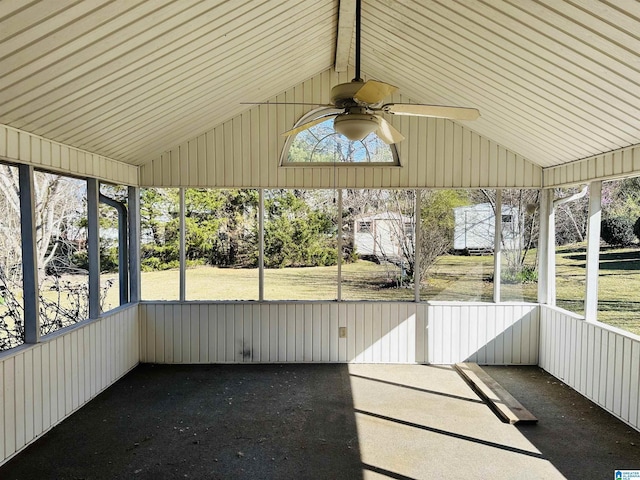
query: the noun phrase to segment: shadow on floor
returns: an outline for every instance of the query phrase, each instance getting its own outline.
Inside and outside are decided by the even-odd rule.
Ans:
[[[9,462],[0,468],[0,479],[143,479],[204,478],[209,479],[260,478],[265,479],[332,478],[362,479],[362,469],[347,365],[252,365],[163,366],[141,365]]]
[[[567,479],[613,479],[615,469],[640,470],[640,433],[611,415],[595,404],[540,368],[535,366],[517,367],[482,366],[484,370],[514,396],[532,413],[539,419],[538,424],[519,426],[519,430]]]

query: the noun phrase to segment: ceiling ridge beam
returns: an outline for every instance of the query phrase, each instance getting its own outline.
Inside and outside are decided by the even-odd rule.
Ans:
[[[355,28],[356,6],[356,0],[340,0],[336,46],[335,62],[334,67],[336,72],[345,72],[348,68],[351,46]]]

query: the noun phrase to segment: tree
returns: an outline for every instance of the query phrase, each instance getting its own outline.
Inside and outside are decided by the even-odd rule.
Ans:
[[[414,281],[415,266],[416,236],[415,205],[416,199],[415,190],[348,190],[343,199],[344,208],[348,215],[348,224],[353,225],[354,219],[363,214],[386,213],[385,221],[395,244],[401,252],[399,259],[394,252],[385,252],[383,245],[378,245],[384,261],[391,263],[399,262],[403,269],[402,283]],[[467,191],[462,190],[422,190],[419,197],[421,218],[419,239],[420,267],[420,282],[424,281],[437,258],[449,251],[452,245],[454,224],[453,209],[468,203]],[[374,236],[375,243],[381,241]],[[353,233],[349,239],[353,243]]]
[[[40,172],[35,172],[34,177],[35,217],[36,229],[36,253],[39,270],[44,273],[49,263],[57,254],[60,248],[69,248],[75,243],[83,241],[85,236],[80,220],[87,215],[78,209],[84,196],[85,187],[84,182],[64,176]],[[21,271],[15,267],[21,263],[21,237],[15,233],[20,231],[20,207],[18,173],[18,169],[0,163],[0,211],[3,227],[0,231],[0,244],[4,246],[2,265],[13,280],[20,280]]]
[[[36,259],[39,271],[39,295],[41,333],[46,334],[88,317],[88,285],[86,281],[78,281],[70,277],[61,278],[61,274],[76,273],[86,274],[82,257],[86,244],[86,185],[83,181],[49,173],[35,172],[34,179]],[[24,331],[23,319],[24,313],[21,299],[22,261],[20,226],[20,200],[18,168],[0,164],[0,243],[2,250],[0,257],[0,350],[11,348],[22,343]],[[106,284],[101,290],[101,300],[103,301],[110,284]]]
[[[512,219],[507,226],[503,224],[503,233],[509,227],[509,236],[518,239],[515,243],[515,248],[507,248],[510,246],[505,241],[506,235],[501,235],[502,243],[502,255],[506,263],[506,268],[502,270],[503,279],[511,281],[530,278],[537,268],[537,261],[532,265],[527,264],[527,255],[530,249],[537,244],[539,232],[539,218],[537,206],[539,202],[539,190],[517,189],[502,189],[502,205],[510,207]],[[496,212],[496,191],[481,189],[481,193],[488,202],[492,205],[494,213]]]
[[[430,190],[422,192],[421,203],[420,261],[421,273],[420,281],[424,281],[438,257],[446,253],[452,248],[455,224],[453,209],[462,206],[467,205],[469,201],[467,192],[463,190]]]
[[[556,244],[563,245],[585,241],[587,226],[589,198],[586,194],[585,196],[577,200],[558,205],[555,210],[555,222]],[[556,189],[555,194],[555,198],[563,198],[578,193],[581,188],[571,187],[573,188]]]
[[[324,195],[300,190],[272,190],[267,192],[265,200],[265,267],[272,268],[318,266],[335,265],[337,262],[335,212],[331,212]]]
[[[370,134],[360,141],[352,141],[335,131],[333,127],[333,120],[329,119],[297,134],[291,143],[288,154],[288,161],[299,163],[319,162],[326,163],[350,163],[373,162],[388,163],[394,161],[390,148],[376,134]]]

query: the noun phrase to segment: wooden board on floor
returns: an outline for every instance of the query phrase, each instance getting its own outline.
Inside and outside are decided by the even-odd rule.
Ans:
[[[454,367],[472,387],[504,421],[512,424],[537,423],[538,419],[530,412],[516,399],[490,376],[476,363],[458,363]]]

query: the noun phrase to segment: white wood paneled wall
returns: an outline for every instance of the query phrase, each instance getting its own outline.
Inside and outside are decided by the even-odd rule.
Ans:
[[[146,302],[140,304],[141,334],[141,361],[157,363],[268,363],[292,362],[415,363],[433,363],[448,364],[463,361],[475,361],[485,364],[537,364],[538,318],[536,304],[452,304],[432,305],[425,303],[356,302],[244,303],[194,303]],[[340,327],[346,327],[346,338],[340,338]]]
[[[0,160],[28,164],[51,171],[77,176],[90,177],[122,185],[138,186],[138,167],[114,160],[56,142],[4,125],[0,124]]]
[[[292,303],[271,302],[267,303],[144,303],[140,303],[141,335],[141,361],[157,363],[223,363],[340,362],[379,363],[419,363],[425,360],[424,342],[420,344],[416,341],[416,330],[425,331],[424,322],[427,306],[413,303],[365,303],[308,302]],[[339,328],[346,328],[346,338],[340,338]]]
[[[531,304],[515,304],[447,303],[437,304],[430,304],[428,314],[429,336],[429,353],[430,363],[441,364],[451,364],[466,361],[487,365],[515,364],[536,365],[538,361],[539,306]]]
[[[589,182],[594,180],[609,179],[640,175],[640,144],[607,153],[554,167],[550,167],[543,170],[544,186],[550,188]]]
[[[406,136],[406,140],[398,144],[402,167],[287,167],[279,168],[280,155],[285,139],[279,134],[289,129],[306,111],[303,106],[280,105],[272,106],[260,105],[174,148],[140,168],[141,186],[174,187],[212,187],[321,188],[344,187],[363,188],[432,187],[436,188],[513,187],[537,188],[542,184],[542,169],[494,142],[477,134],[468,127],[447,120],[388,115],[390,121]],[[274,102],[316,102],[326,105],[332,85],[351,80],[348,73],[339,74],[328,70],[270,100]],[[397,95],[393,101],[410,102],[408,98]]]
[[[99,319],[56,334],[36,345],[19,347],[0,355],[0,433],[0,464],[86,403],[139,363],[139,333],[137,304],[117,310]]]
[[[633,427],[640,430],[640,337],[598,322],[586,322],[584,318],[557,308],[542,305],[540,316],[540,358],[539,365],[544,369],[605,409]]]

